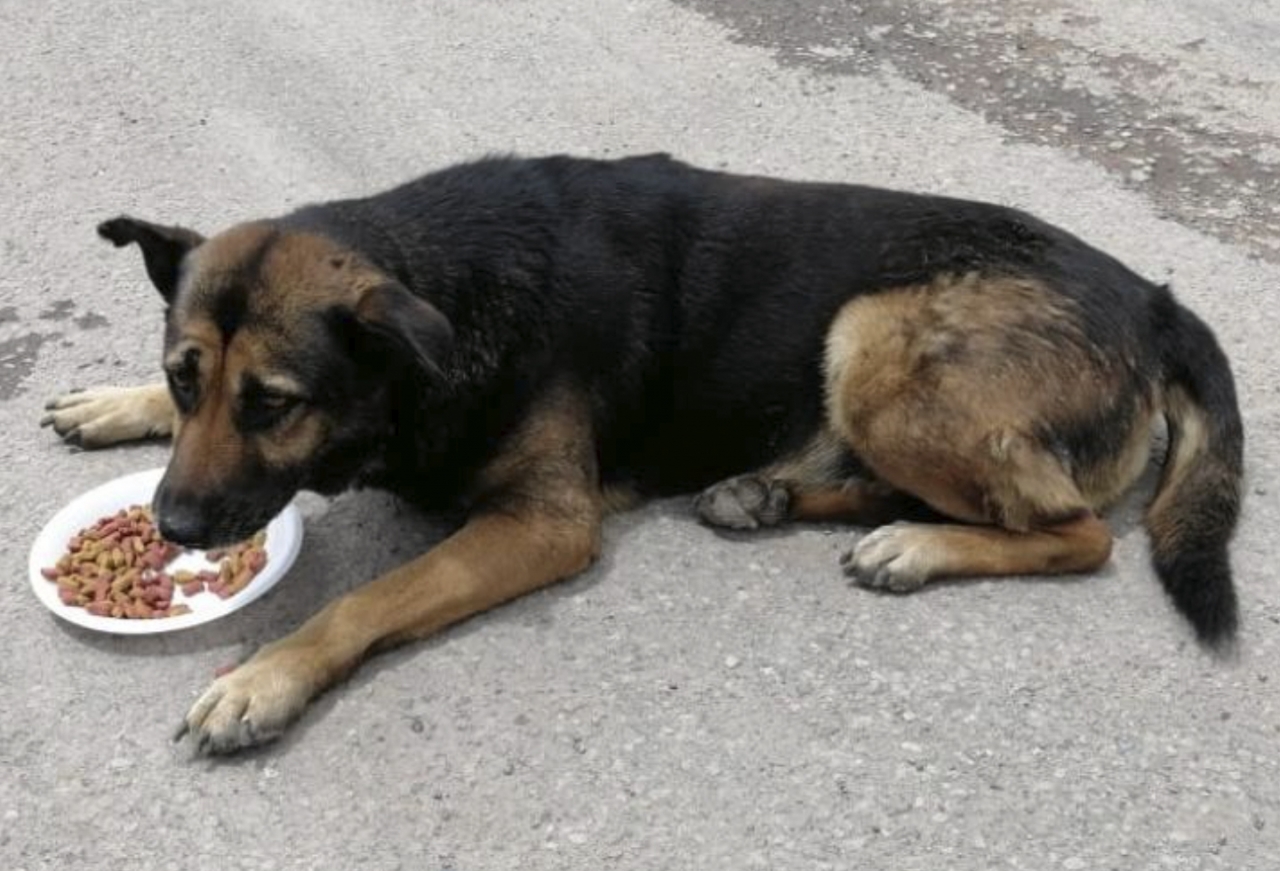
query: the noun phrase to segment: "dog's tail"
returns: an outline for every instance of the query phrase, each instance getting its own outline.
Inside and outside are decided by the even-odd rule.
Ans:
[[[1191,622],[1201,642],[1219,647],[1231,641],[1238,625],[1237,604],[1227,549],[1240,511],[1242,476],[1243,432],[1230,364],[1210,329],[1191,312],[1178,304],[1167,288],[1160,288],[1153,303],[1163,377],[1164,411],[1168,422],[1169,446],[1162,479],[1145,518],[1157,575],[1179,611]]]

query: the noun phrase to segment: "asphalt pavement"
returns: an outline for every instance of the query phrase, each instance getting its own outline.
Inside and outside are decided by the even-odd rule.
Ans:
[[[0,625],[0,867],[8,871],[267,869],[753,869],[1217,869],[1269,871],[1280,866],[1280,597],[1274,579],[1280,517],[1280,318],[1280,4],[1085,0],[793,4],[775,0],[443,0],[439,2],[89,2],[0,0]],[[163,313],[136,256],[97,241],[94,224],[121,212],[210,231],[317,199],[358,195],[460,159],[496,152],[622,155],[656,150],[735,171],[854,181],[990,199],[1030,210],[1094,242],[1175,291],[1215,329],[1236,370],[1247,436],[1245,511],[1233,551],[1244,621],[1237,655],[1223,661],[1201,652],[1154,580],[1139,519],[1154,476],[1111,517],[1119,540],[1110,566],[1092,577],[946,583],[904,598],[847,587],[836,558],[857,530],[817,526],[731,539],[697,525],[685,500],[664,501],[609,521],[604,559],[586,575],[374,661],[317,703],[281,742],[235,758],[194,761],[169,735],[214,670],[289,630],[329,599],[437,541],[445,527],[380,493],[302,498],[307,538],[292,574],[267,597],[231,617],[185,633],[134,639],[92,634],[56,620],[29,591],[26,554],[43,522],[74,495],[119,474],[165,463],[164,444],[75,453],[36,425],[45,399],[70,387],[156,380]]]

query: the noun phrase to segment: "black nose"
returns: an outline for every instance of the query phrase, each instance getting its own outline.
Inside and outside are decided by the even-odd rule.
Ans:
[[[175,544],[192,547],[201,547],[207,543],[209,528],[205,516],[195,500],[175,497],[169,489],[162,487],[156,494],[154,505],[158,528],[164,539]]]

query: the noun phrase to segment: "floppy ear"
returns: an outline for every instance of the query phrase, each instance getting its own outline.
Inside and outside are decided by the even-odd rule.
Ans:
[[[444,377],[440,364],[453,348],[454,331],[447,317],[434,306],[416,296],[398,282],[389,280],[369,287],[362,292],[356,304],[354,312],[357,323],[376,336],[389,340],[402,351],[408,354],[426,371],[436,377]]]
[[[179,227],[162,226],[124,216],[102,222],[97,229],[98,234],[119,248],[136,241],[142,250],[147,272],[152,282],[167,303],[171,303],[177,287],[180,265],[184,256],[204,241],[203,237],[194,231]]]

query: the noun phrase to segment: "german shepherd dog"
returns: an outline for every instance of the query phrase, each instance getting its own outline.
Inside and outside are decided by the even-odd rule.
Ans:
[[[1146,516],[1156,575],[1206,646],[1230,642],[1238,620],[1227,549],[1239,513],[1243,435],[1230,366],[1209,328],[1169,293],[1071,235],[1009,207],[856,186],[794,182],[703,171],[657,154],[620,160],[489,158],[444,169],[372,197],[308,206],[283,217],[240,224],[212,237],[120,216],[97,228],[116,247],[136,243],[167,308],[163,384],[72,393],[50,402],[46,421],[67,441],[90,449],[138,438],[173,435],[173,455],[153,501],[163,535],[180,544],[206,548],[245,539],[305,488],[331,494],[353,486],[381,486],[426,509],[461,508],[469,519],[431,551],[345,595],[208,687],[182,725],[203,752],[228,752],[275,737],[314,698],[375,650],[412,640],[585,569],[599,552],[601,517],[638,496],[700,491],[692,506],[707,525],[743,530],[818,519],[877,526],[842,557],[843,570],[863,586],[906,593],[936,578],[1092,572],[1108,561],[1113,539],[1099,514],[1135,481],[1149,460],[1154,420],[1165,417],[1171,438],[1162,478]]]

